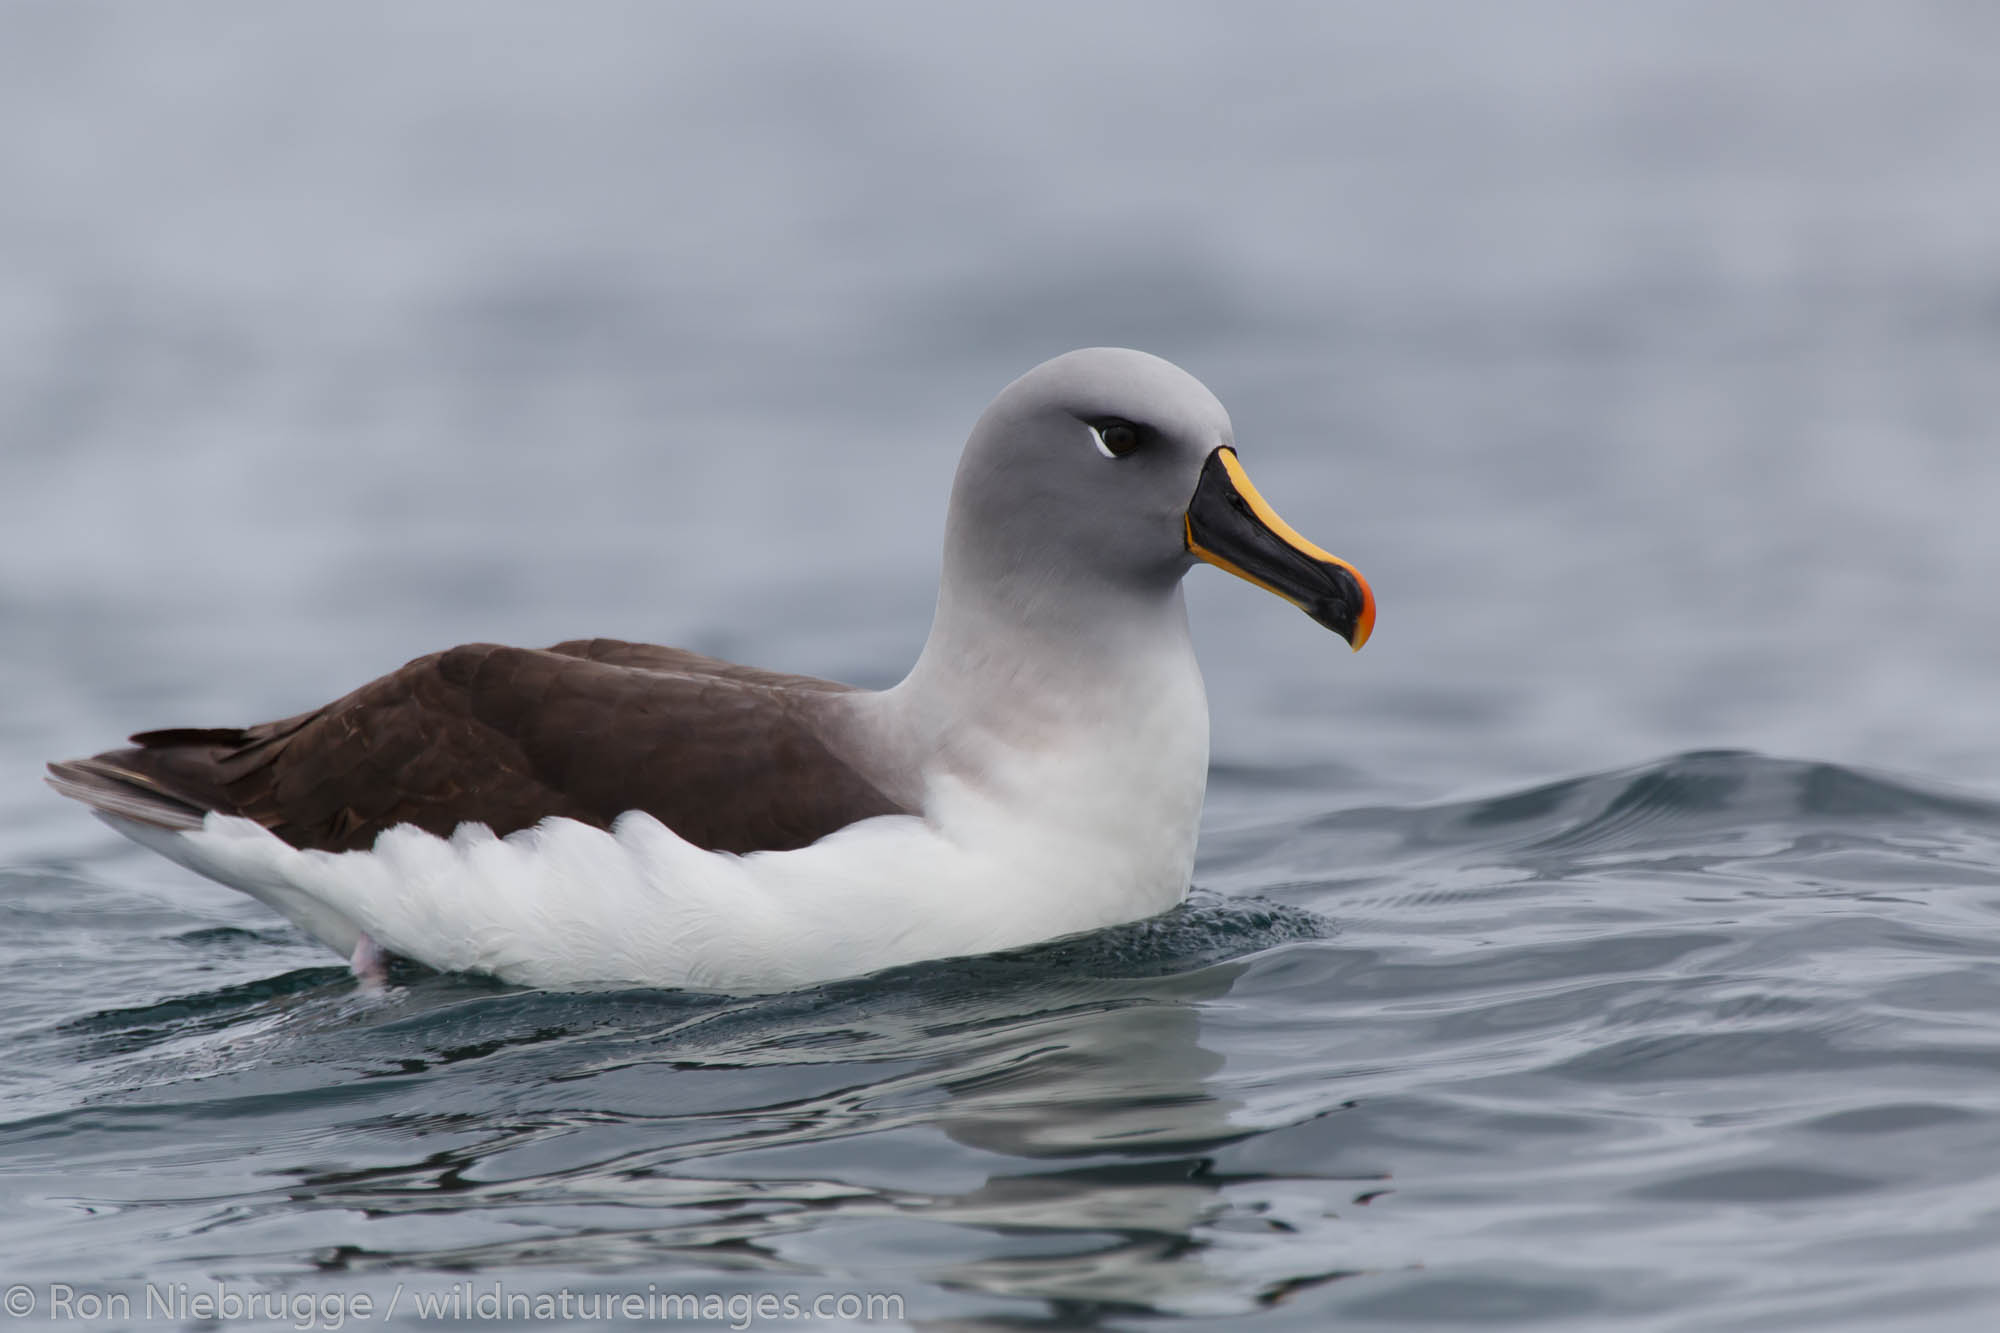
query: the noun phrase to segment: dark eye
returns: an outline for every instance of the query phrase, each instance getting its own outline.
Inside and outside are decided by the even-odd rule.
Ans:
[[[1092,423],[1091,428],[1100,452],[1110,458],[1121,458],[1133,452],[1141,442],[1141,429],[1130,422],[1118,420],[1106,420]]]

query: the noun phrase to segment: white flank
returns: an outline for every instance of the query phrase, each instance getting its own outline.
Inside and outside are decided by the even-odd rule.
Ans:
[[[108,817],[119,830],[189,868],[253,895],[344,956],[364,932],[385,949],[443,970],[482,972],[532,987],[617,982],[739,993],[785,990],[919,960],[990,952],[1139,919],[1180,902],[1188,887],[1207,761],[1205,710],[1157,699],[1155,718],[1174,722],[1142,749],[1088,745],[1033,756],[999,746],[974,765],[975,782],[946,773],[933,777],[925,816],[885,816],[858,822],[799,850],[736,855],[698,849],[646,813],[628,812],[608,831],[560,818],[503,838],[470,823],[448,840],[405,826],[386,831],[367,852],[300,851],[250,820],[211,813],[199,831],[171,832]]]

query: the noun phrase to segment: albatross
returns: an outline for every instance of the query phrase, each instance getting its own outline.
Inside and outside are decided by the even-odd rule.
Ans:
[[[374,977],[392,956],[540,988],[619,982],[744,994],[791,989],[916,961],[991,952],[1137,920],[1174,907],[1189,890],[1208,762],[1209,721],[1180,585],[1201,561],[1276,593],[1360,649],[1373,628],[1374,597],[1357,571],[1289,527],[1249,482],[1221,402],[1190,373],[1142,351],[1094,347],[1053,358],[1008,385],[975,422],[951,487],[935,623],[914,666],[898,685],[878,691],[734,664],[670,647],[591,638],[535,650],[475,643],[421,657],[321,708],[257,726],[142,731],[128,747],[49,765],[49,783],[137,843],[261,901]]]

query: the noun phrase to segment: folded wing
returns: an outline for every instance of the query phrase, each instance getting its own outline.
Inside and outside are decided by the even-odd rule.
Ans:
[[[295,847],[337,851],[367,849],[385,829],[406,823],[446,837],[464,822],[483,823],[501,836],[557,815],[604,827],[626,810],[644,810],[699,847],[734,852],[795,849],[862,818],[905,812],[830,748],[825,705],[848,686],[761,671],[670,648],[597,639],[532,650],[476,643],[423,657],[314,712],[246,728],[172,729],[136,734],[131,747],[49,766],[51,785],[107,814],[169,828],[196,828],[209,810],[250,818]]]

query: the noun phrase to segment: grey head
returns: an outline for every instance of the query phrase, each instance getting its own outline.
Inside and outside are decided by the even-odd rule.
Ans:
[[[1199,380],[1166,360],[1128,348],[1091,348],[1066,353],[1034,368],[1004,389],[977,421],[960,461],[947,520],[946,588],[976,588],[1027,616],[1067,609],[1094,615],[1118,601],[1168,596],[1196,561],[1207,561],[1288,599],[1359,648],[1373,626],[1373,597],[1356,570],[1293,532],[1257,493],[1236,458],[1232,426],[1223,405]]]

